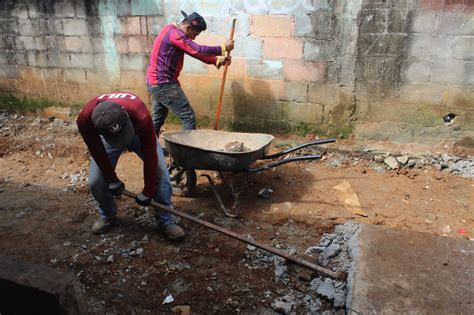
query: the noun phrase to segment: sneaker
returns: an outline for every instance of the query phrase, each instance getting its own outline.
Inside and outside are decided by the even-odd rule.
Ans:
[[[159,229],[164,232],[164,233],[169,240],[175,241],[180,240],[184,238],[185,234],[184,230],[178,225],[175,223],[169,223],[165,225],[159,225]]]
[[[103,234],[105,233],[115,225],[116,219],[115,217],[99,217],[95,222],[92,229],[93,233],[98,235]]]

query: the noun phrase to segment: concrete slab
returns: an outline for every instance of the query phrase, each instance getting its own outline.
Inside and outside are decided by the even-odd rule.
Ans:
[[[360,232],[358,239],[352,249],[354,256],[353,265],[354,269],[348,285],[351,294],[348,296],[347,305],[350,314],[404,313],[427,314],[474,314],[474,242],[467,240],[436,236],[431,234],[407,231],[394,230],[376,226],[363,225]]]
[[[0,314],[87,314],[87,309],[81,284],[69,274],[57,271],[48,267],[38,265],[27,262],[18,258],[0,256]]]

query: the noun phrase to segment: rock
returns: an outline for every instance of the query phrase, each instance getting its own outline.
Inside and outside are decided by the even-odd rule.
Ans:
[[[401,163],[403,165],[407,164],[408,160],[409,160],[409,156],[407,155],[404,155],[397,157],[397,161]]]
[[[444,226],[441,230],[444,234],[448,234],[452,232],[452,230],[450,226],[451,225],[448,225]]]
[[[272,308],[277,312],[279,312],[285,314],[289,314],[291,313],[293,304],[289,303],[286,303],[282,301],[276,301],[272,303]]]
[[[341,308],[345,306],[346,300],[346,296],[344,294],[337,292],[336,294],[335,292],[333,304],[335,308]]]
[[[327,260],[335,256],[340,253],[341,249],[341,247],[340,245],[336,243],[332,243],[331,245],[327,247],[325,251],[323,252],[321,256],[324,259],[322,260]]]
[[[317,291],[316,289],[317,294],[330,300],[333,300],[336,292],[331,279],[326,279],[324,283],[319,286],[318,285]]]
[[[375,155],[373,159],[375,162],[380,163],[384,162],[384,157],[380,155]]]
[[[316,254],[314,253],[319,253],[323,252],[326,248],[327,247],[317,246],[313,246],[306,249],[305,254],[307,255]]]
[[[391,169],[398,169],[399,166],[398,163],[397,159],[391,156],[388,157],[384,159],[384,163],[388,165]]]
[[[322,285],[323,283],[323,282],[320,278],[316,278],[312,280],[309,287],[309,290],[316,291],[317,291],[318,287]]]
[[[252,245],[248,245],[246,246],[247,250],[251,251],[255,251],[256,249],[256,247]]]
[[[108,257],[106,261],[108,263],[113,263],[114,261],[114,257],[115,256],[112,255],[108,256]]]
[[[415,167],[416,163],[416,160],[412,159],[410,159],[407,163],[407,167],[411,168]]]

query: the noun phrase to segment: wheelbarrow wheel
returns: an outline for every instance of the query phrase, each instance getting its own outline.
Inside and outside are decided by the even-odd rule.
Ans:
[[[174,164],[169,170],[171,181],[173,195],[182,197],[186,197],[190,195],[196,185],[197,181],[197,176],[195,170],[184,170]]]

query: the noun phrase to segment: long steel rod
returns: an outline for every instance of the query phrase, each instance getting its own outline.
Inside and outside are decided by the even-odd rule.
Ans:
[[[211,223],[192,216],[178,210],[173,209],[156,202],[152,200],[151,205],[155,207],[189,220],[208,228],[231,237],[238,240],[266,251],[283,258],[297,265],[326,275],[333,278],[339,278],[340,274],[314,264],[300,258],[288,255],[288,254],[266,245],[247,238],[241,235]],[[137,195],[124,189],[123,195],[135,199]]]

